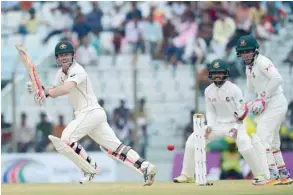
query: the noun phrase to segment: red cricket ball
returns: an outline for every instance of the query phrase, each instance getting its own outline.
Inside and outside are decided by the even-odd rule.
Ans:
[[[173,144],[169,144],[167,147],[167,148],[169,151],[173,151],[174,149],[174,145]]]

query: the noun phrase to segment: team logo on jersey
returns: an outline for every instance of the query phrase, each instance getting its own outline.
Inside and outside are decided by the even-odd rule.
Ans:
[[[230,98],[228,97],[226,97],[226,101],[229,102],[230,102]]]
[[[271,67],[274,67],[272,66],[274,65],[270,64],[264,69],[268,71]]]
[[[73,74],[71,75],[69,76],[72,77],[73,77],[77,74]]]
[[[245,40],[241,40],[240,46],[246,46],[246,41]]]
[[[65,44],[61,44],[60,47],[60,49],[66,49],[67,46]]]
[[[215,68],[219,68],[220,67],[219,62],[214,62],[216,63],[212,66]]]

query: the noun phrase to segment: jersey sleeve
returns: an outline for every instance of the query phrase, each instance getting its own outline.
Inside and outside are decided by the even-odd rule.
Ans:
[[[205,90],[205,98],[206,108],[206,112],[207,126],[213,126],[215,124],[216,120],[216,115],[214,106],[209,99],[207,94],[207,90]]]
[[[71,81],[76,82],[77,86],[78,85],[85,80],[87,76],[85,71],[82,69],[75,69],[73,70],[69,73],[68,78],[65,82],[69,82]]]
[[[260,63],[260,70],[268,79],[268,83],[266,84],[266,88],[261,92],[258,95],[264,98],[269,97],[272,95],[283,82],[283,80],[281,76],[278,71],[270,60],[266,60],[268,61],[262,61],[264,62]]]

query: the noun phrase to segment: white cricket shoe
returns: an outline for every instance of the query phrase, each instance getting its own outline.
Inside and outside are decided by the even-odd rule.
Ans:
[[[144,161],[146,162],[143,162],[141,166],[143,171],[142,171],[144,178],[145,181],[144,186],[150,186],[154,183],[154,179],[156,174],[156,166],[150,163],[151,162]]]
[[[93,180],[97,174],[96,172],[96,174],[88,173],[84,173],[84,177],[79,181],[80,184],[84,184],[89,182]]]
[[[88,173],[84,172],[84,176],[79,182],[80,184],[84,184],[89,182],[93,180],[97,174],[98,175],[101,171],[100,167],[99,169],[95,161],[93,160],[92,159],[90,164],[94,167],[92,168],[95,168],[96,172],[94,173]]]

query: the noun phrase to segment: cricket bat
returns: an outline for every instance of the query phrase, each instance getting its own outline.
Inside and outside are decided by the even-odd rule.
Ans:
[[[42,88],[42,84],[37,73],[36,67],[32,59],[28,53],[25,47],[21,44],[17,45],[16,46],[17,51],[18,49],[19,55],[29,75],[31,81],[35,89],[40,95],[41,96],[45,96],[44,91]],[[47,115],[49,119],[49,115],[47,113]],[[46,114],[47,112],[45,108]]]

